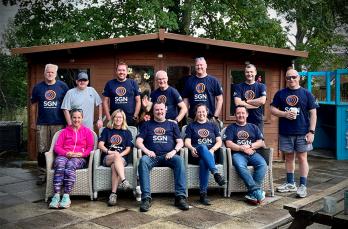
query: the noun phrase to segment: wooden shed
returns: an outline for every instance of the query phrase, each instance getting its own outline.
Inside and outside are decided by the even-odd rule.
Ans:
[[[160,69],[168,72],[169,84],[181,91],[185,79],[194,68],[194,58],[199,57],[205,57],[208,65],[207,73],[217,77],[224,89],[224,97],[223,110],[220,118],[227,125],[235,120],[233,109],[233,84],[244,82],[244,68],[246,63],[253,63],[257,68],[258,73],[257,78],[267,85],[267,102],[265,106],[265,140],[267,145],[275,148],[275,159],[280,157],[278,150],[278,119],[270,114],[269,105],[276,91],[285,86],[284,76],[287,67],[291,65],[293,60],[299,57],[308,57],[307,52],[284,49],[219,40],[200,38],[166,32],[160,29],[158,33],[147,34],[118,38],[38,46],[11,49],[13,54],[21,54],[26,57],[28,64],[28,99],[34,85],[43,80],[44,65],[48,63],[53,63],[59,66],[58,76],[73,88],[73,77],[80,70],[87,71],[90,76],[90,85],[101,94],[106,82],[114,77],[116,63],[120,61],[126,62],[129,66],[129,75],[139,74],[154,88],[153,74]],[[31,159],[36,159],[36,146],[35,131],[30,129],[28,139],[28,151]],[[37,117],[30,117],[29,111],[29,125]]]

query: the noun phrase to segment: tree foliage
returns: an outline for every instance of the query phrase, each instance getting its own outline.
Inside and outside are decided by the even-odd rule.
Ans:
[[[309,70],[317,70],[323,67],[328,66],[332,68],[343,67],[346,57],[337,55],[332,51],[337,51],[337,47],[342,52],[348,53],[347,45],[348,46],[347,38],[342,35],[348,31],[344,31],[347,27],[347,15],[346,6],[342,0],[295,0],[291,1],[283,0],[267,0],[267,3],[278,12],[285,17],[285,20],[296,25],[296,33],[292,34],[295,38],[295,42],[291,45],[298,50],[305,50],[309,52],[309,58],[300,60],[298,63],[307,66]]]

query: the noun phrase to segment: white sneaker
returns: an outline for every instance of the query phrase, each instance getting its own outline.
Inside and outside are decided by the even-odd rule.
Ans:
[[[296,183],[293,184],[289,183],[285,183],[275,189],[277,190],[277,191],[281,193],[290,192],[296,192],[297,190]]]
[[[136,201],[140,202],[141,200],[141,196],[142,192],[141,191],[140,186],[136,186],[135,194],[134,194],[136,198]]]
[[[297,192],[297,196],[301,198],[303,198],[307,196],[307,187],[305,185],[301,184],[298,189]]]

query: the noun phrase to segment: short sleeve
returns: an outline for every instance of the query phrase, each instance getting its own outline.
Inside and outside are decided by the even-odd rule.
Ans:
[[[134,145],[132,141],[133,140],[131,132],[128,130],[126,132],[126,137],[127,135],[126,140],[127,140],[126,143],[126,147],[134,147]]]
[[[192,137],[192,126],[193,125],[189,124],[186,129],[185,132],[185,140],[186,138],[191,139]]]
[[[176,139],[181,139],[180,131],[179,127],[176,123],[172,122],[171,122],[173,126],[173,131],[175,140]]]
[[[267,94],[266,89],[267,91],[266,85],[261,83],[260,86],[260,96],[266,96]]]
[[[234,92],[233,97],[242,98],[241,84],[236,84],[234,87]]]
[[[216,79],[214,78],[215,83],[214,84],[214,96],[218,96],[223,94],[223,90],[221,84],[220,86],[220,82]]]
[[[61,109],[71,110],[71,94],[73,89],[72,89],[68,91],[64,97],[61,107]]]
[[[271,104],[270,105],[274,107],[279,108],[280,104],[280,91],[276,92],[276,93]]]
[[[38,102],[39,98],[38,95],[38,91],[37,86],[34,86],[34,87],[32,91],[31,99],[31,103],[35,103]]]
[[[110,90],[110,82],[111,81],[107,82],[102,93],[103,96],[107,97],[111,97]]]
[[[98,140],[100,143],[100,141],[107,142],[107,130],[108,129],[104,128],[101,134],[101,135]]]

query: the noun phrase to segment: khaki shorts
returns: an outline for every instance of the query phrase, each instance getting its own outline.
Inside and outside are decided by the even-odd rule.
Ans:
[[[48,151],[49,151],[51,145],[52,139],[55,133],[60,130],[64,128],[64,125],[37,125],[36,139],[37,143],[37,151],[40,153],[44,153]]]

